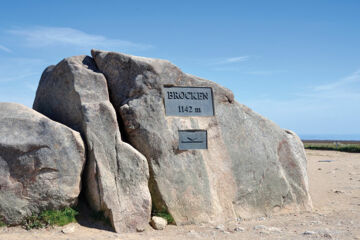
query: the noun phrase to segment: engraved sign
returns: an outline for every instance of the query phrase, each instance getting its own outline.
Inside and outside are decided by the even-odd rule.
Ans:
[[[205,130],[180,130],[178,131],[179,135],[179,150],[199,149],[207,149],[207,131]]]
[[[166,115],[171,116],[214,116],[213,96],[212,89],[209,87],[164,87],[164,98]]]

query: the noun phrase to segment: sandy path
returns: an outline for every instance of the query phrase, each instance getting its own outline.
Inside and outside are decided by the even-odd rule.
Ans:
[[[181,227],[169,226],[163,231],[155,231],[149,227],[144,233],[118,234],[108,231],[82,226],[78,224],[70,224],[65,228],[73,228],[74,232],[65,234],[60,231],[64,228],[57,227],[52,229],[25,231],[19,227],[11,228],[0,228],[0,240],[21,240],[34,239],[38,240],[59,239],[80,239],[93,240],[104,239],[133,240],[138,239],[167,240],[202,239],[206,240],[221,239],[316,239],[360,239],[360,154],[329,151],[323,151],[307,150],[310,189],[315,211],[292,214],[284,214],[237,222],[228,223],[224,226],[213,226],[209,225],[199,226],[185,226]],[[238,231],[233,230],[238,227]],[[307,230],[309,234],[304,234]]]

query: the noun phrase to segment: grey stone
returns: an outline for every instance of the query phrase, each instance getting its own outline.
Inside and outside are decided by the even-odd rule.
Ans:
[[[81,189],[81,175],[85,161],[85,155],[84,144],[79,133],[59,123],[54,122],[41,114],[29,108],[19,104],[11,103],[0,103],[0,219],[11,225],[19,224],[26,217],[44,210],[48,210],[61,209],[66,207],[75,205]]]
[[[64,227],[61,231],[63,234],[69,234],[75,232],[75,226],[73,225],[68,226]]]
[[[313,235],[318,234],[316,232],[307,230],[308,231],[303,232],[303,235]]]
[[[264,215],[276,210],[289,210],[294,211],[308,209],[312,207],[308,189],[305,152],[302,143],[295,133],[282,129],[272,122],[257,114],[245,106],[235,101],[231,91],[213,82],[186,74],[168,61],[132,56],[119,53],[92,50],[92,55],[99,69],[107,78],[111,101],[121,119],[129,142],[137,149],[146,156],[150,167],[150,188],[155,209],[166,210],[171,214],[177,224],[185,224],[205,222],[222,222],[240,217],[245,218]],[[213,92],[215,116],[203,117],[186,117],[166,116],[164,104],[164,86],[211,87]],[[178,150],[178,130],[190,130],[193,129],[208,130],[208,150]]]
[[[337,194],[341,194],[345,192],[344,191],[335,189],[333,189],[333,192]]]
[[[330,229],[324,228],[326,229],[319,230],[318,233],[320,236],[325,238],[332,239],[333,237],[330,231],[328,230]]]
[[[282,232],[280,228],[274,227],[267,227],[266,231],[267,229],[269,232],[273,232],[280,233]]]
[[[87,158],[85,183],[86,187],[85,192],[90,206],[96,211],[104,212],[105,216],[109,218],[116,232],[135,232],[137,228],[142,228],[149,224],[151,209],[151,198],[148,186],[149,171],[145,157],[130,145],[122,141],[115,110],[110,102],[106,79],[97,69],[93,59],[87,56],[77,56],[65,59],[55,66],[47,68],[41,78],[34,103],[33,108],[54,120],[60,122],[81,133],[87,146]]]
[[[245,228],[237,226],[237,227],[234,228],[234,231],[237,232],[244,232],[245,230]]]
[[[218,225],[215,227],[215,229],[224,231],[225,230],[225,226],[222,224]]]
[[[165,229],[165,228],[167,225],[168,224],[166,219],[162,218],[163,217],[153,216],[150,223],[153,228],[157,230],[161,230]]]
[[[268,228],[266,226],[262,225],[257,225],[252,228],[255,230],[265,230]]]
[[[310,225],[318,225],[322,224],[322,222],[320,221],[315,220],[317,221],[312,221],[311,220]]]
[[[333,238],[331,234],[327,232],[324,233],[320,235],[325,238],[332,239]]]
[[[137,227],[136,230],[136,232],[144,232],[145,230],[145,228],[143,227]]]

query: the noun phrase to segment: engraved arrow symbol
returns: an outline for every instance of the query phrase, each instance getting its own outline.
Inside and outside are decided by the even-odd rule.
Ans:
[[[200,141],[196,141],[197,138],[192,138],[188,137],[186,138],[190,141],[182,141],[182,143],[201,143],[204,141],[198,140]]]

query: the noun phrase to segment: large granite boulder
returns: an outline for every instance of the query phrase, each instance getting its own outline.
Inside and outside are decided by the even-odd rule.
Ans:
[[[150,180],[149,184],[155,211],[169,211],[177,224],[185,224],[205,222],[221,222],[239,217],[250,217],[287,209],[292,211],[297,210],[310,209],[312,205],[308,190],[308,181],[306,169],[306,158],[303,146],[296,134],[282,129],[272,122],[255,113],[250,109],[235,101],[231,91],[210,81],[186,74],[168,61],[126,55],[120,53],[92,50],[92,54],[98,68],[107,78],[110,95],[110,99],[122,121],[127,140],[147,158],[150,168]],[[193,87],[210,87],[213,94],[214,116],[167,116],[164,104],[165,88],[170,86]],[[192,130],[194,129],[207,130],[207,149],[199,150],[179,150],[179,130]],[[189,95],[188,98],[204,99],[204,96]]]
[[[19,224],[26,217],[44,210],[55,209],[59,209],[76,204],[81,187],[81,175],[85,161],[85,154],[84,145],[82,140],[80,134],[61,124],[55,122],[35,111],[22,105],[11,103],[0,103],[0,220],[10,225]]]
[[[121,140],[118,122],[115,110],[110,102],[106,79],[97,69],[92,57],[78,56],[65,59],[55,66],[48,67],[44,72],[41,78],[34,103],[33,108],[54,120],[60,122],[81,133],[86,144],[87,158],[85,182],[87,199],[91,207],[96,211],[101,211],[110,219],[115,231],[120,232],[136,231],[136,228],[143,228],[150,221],[151,207],[151,198],[148,186],[149,171],[147,162],[144,156],[131,146]]]

